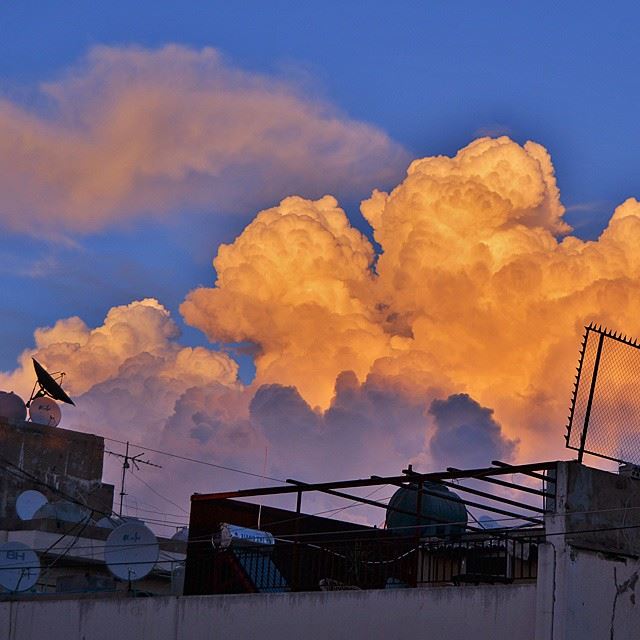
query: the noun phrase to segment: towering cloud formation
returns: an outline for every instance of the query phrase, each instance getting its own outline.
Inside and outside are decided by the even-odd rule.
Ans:
[[[218,279],[213,287],[193,290],[180,308],[187,322],[203,330],[214,342],[248,341],[256,345],[256,379],[249,387],[238,383],[235,364],[223,353],[205,349],[184,349],[175,342],[175,327],[160,303],[147,300],[111,310],[102,327],[91,330],[75,318],[36,333],[36,353],[51,367],[66,369],[83,417],[66,423],[125,436],[124,423],[175,452],[260,470],[267,449],[270,475],[297,475],[305,479],[396,472],[409,461],[423,468],[486,464],[494,457],[526,459],[563,456],[563,430],[582,325],[593,319],[640,336],[640,204],[632,198],[618,208],[599,240],[587,243],[569,234],[547,150],[532,142],[521,146],[506,138],[482,138],[452,157],[425,158],[411,163],[405,180],[390,193],[375,192],[361,207],[383,251],[378,257],[368,239],[352,227],[333,196],[310,201],[294,196],[259,214],[232,244],[220,247],[214,263]],[[0,387],[26,391],[28,376],[22,368],[0,380]],[[181,495],[195,488],[191,476]]]
[[[361,207],[383,252],[374,264],[372,246],[351,227],[331,197],[314,202],[287,198],[280,206],[261,213],[231,246],[222,246],[214,263],[219,277],[215,288],[194,290],[181,307],[185,318],[215,340],[248,340],[258,345],[257,382],[292,384],[311,405],[326,409],[332,401],[335,378],[344,370],[353,370],[362,384],[371,376],[397,383],[407,397],[420,399],[428,405],[432,398],[462,391],[491,408],[511,439],[520,439],[520,456],[561,455],[563,427],[581,326],[593,319],[640,334],[638,290],[640,265],[634,246],[640,238],[640,205],[633,199],[618,208],[598,242],[584,242],[568,234],[550,157],[544,148],[531,142],[521,146],[506,138],[476,140],[452,158],[436,157],[413,161],[403,182],[389,194],[376,191]]]
[[[50,228],[90,231],[133,215],[176,211],[177,207],[238,212],[295,192],[317,197],[327,189],[352,194],[397,177],[408,159],[405,151],[376,128],[344,117],[328,104],[310,99],[292,85],[269,76],[243,71],[226,63],[217,51],[207,48],[198,51],[174,45],[157,50],[134,48],[97,47],[62,79],[41,87],[46,108],[35,113],[7,100],[0,100],[0,222],[13,229]]]

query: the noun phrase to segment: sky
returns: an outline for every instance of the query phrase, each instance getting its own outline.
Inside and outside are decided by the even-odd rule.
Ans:
[[[636,3],[408,2],[395,6],[380,2],[107,3],[38,1],[7,4],[0,11],[0,372],[0,388],[26,393],[29,354],[68,371],[69,388],[84,399],[68,425],[119,437],[135,437],[226,464],[261,467],[267,450],[271,474],[297,470],[308,479],[330,476],[336,468],[312,460],[315,451],[349,450],[354,453],[353,472],[394,471],[411,459],[431,468],[445,455],[453,456],[467,442],[482,442],[482,452],[523,460],[542,455],[558,456],[582,324],[596,318],[637,336],[634,224],[637,197],[640,80],[637,73]],[[157,406],[138,415],[150,396]]]

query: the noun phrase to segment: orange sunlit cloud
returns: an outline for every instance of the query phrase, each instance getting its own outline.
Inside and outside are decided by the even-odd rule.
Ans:
[[[453,157],[427,158],[413,162],[404,181],[389,194],[375,192],[361,207],[383,249],[374,274],[370,268],[373,249],[367,240],[354,230],[331,197],[315,202],[291,199],[259,215],[232,245],[221,247],[214,264],[219,278],[214,288],[193,291],[181,308],[187,322],[204,330],[212,340],[248,340],[258,345],[257,382],[294,385],[309,404],[326,409],[332,401],[336,377],[344,370],[353,370],[362,383],[372,374],[402,385],[403,393],[422,398],[427,406],[434,396],[464,391],[484,405],[493,408],[508,437],[520,439],[519,455],[523,457],[559,455],[582,325],[593,319],[640,334],[640,301],[632,292],[637,291],[640,263],[636,249],[640,236],[640,204],[632,198],[618,208],[598,242],[584,242],[569,234],[550,157],[543,147],[532,142],[521,146],[506,138],[477,140]]]
[[[76,318],[36,332],[36,348],[24,353],[17,371],[0,376],[0,387],[28,393],[31,377],[28,358],[34,352],[48,367],[68,370],[69,390],[78,395],[78,411],[65,424],[121,437],[147,437],[179,453],[259,466],[268,447],[271,474],[299,473],[304,479],[395,471],[411,460],[426,468],[485,464],[495,457],[525,460],[565,456],[563,436],[582,326],[594,319],[640,336],[640,256],[640,204],[632,198],[617,208],[598,241],[585,242],[570,234],[548,152],[538,144],[519,145],[505,137],[478,139],[452,157],[434,157],[413,161],[403,182],[389,193],[375,192],[361,206],[383,251],[376,262],[371,242],[353,227],[333,196],[312,201],[293,196],[258,214],[233,243],[221,246],[214,261],[216,285],[191,291],[181,308],[185,319],[217,342],[248,341],[256,345],[256,380],[247,387],[238,381],[236,364],[224,353],[211,349],[188,350],[176,344],[176,328],[163,305],[151,299],[112,309],[103,326],[91,330]]]
[[[294,191],[319,195],[328,188],[354,194],[373,183],[394,179],[408,158],[406,151],[375,127],[347,118],[326,102],[308,96],[290,82],[233,68],[214,48],[198,50],[171,44],[155,51],[138,48],[98,47],[57,81],[42,85],[40,100],[46,106],[33,111],[7,99],[0,99],[0,187],[3,195],[0,223],[21,231],[54,229],[87,232],[145,213],[167,214],[180,209],[239,212]]]

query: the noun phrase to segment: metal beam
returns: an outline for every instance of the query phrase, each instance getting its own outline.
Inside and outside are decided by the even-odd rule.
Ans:
[[[536,469],[523,469],[522,466],[517,467],[501,461],[493,460],[492,464],[503,469],[507,473],[518,473],[542,480],[549,483],[555,483],[556,482],[555,478],[536,473]]]
[[[360,479],[309,484],[302,487],[289,486],[285,485],[280,486],[221,492],[205,494],[195,494],[191,496],[191,501],[214,500],[295,493],[300,490],[305,491],[323,491],[327,489],[335,489],[375,486],[383,484],[405,483],[409,481],[405,475],[400,476],[382,477],[375,476]],[[436,481],[463,478],[478,478],[515,473],[521,473],[544,479],[550,482],[554,480],[533,472],[538,471],[552,469],[557,465],[555,461],[546,462],[515,466],[499,462],[494,462],[498,468],[492,467],[450,472],[441,472],[422,474],[417,474],[415,478],[421,478],[426,481]]]
[[[481,481],[512,489],[513,489],[549,498],[555,498],[555,494],[541,490],[497,479],[484,476],[486,477],[475,478]],[[447,470],[454,471],[459,471],[459,469],[452,467],[448,467]]]

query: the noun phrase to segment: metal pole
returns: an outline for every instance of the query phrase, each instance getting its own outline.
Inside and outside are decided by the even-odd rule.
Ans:
[[[302,492],[300,489],[297,494],[296,509],[295,533],[296,535],[293,552],[292,575],[293,580],[292,583],[292,587],[294,591],[300,590],[299,569],[299,544],[300,518],[301,510]]]
[[[601,332],[599,339],[592,378],[588,400],[585,415],[584,423],[580,441],[580,445],[578,455],[578,462],[582,463],[586,441],[587,433],[596,384],[604,338],[604,333]]]
[[[129,459],[129,443],[127,440],[126,447],[126,452],[124,458],[122,471],[121,488],[120,497],[119,514],[122,518],[123,506],[123,499],[126,494],[125,491],[125,481],[126,471],[129,467],[128,461]]]
[[[416,555],[415,569],[416,571],[413,582],[413,587],[417,586],[421,580],[422,568],[422,555],[420,552],[420,542],[422,535],[422,531],[421,527],[423,518],[422,517],[422,505],[424,486],[424,480],[419,480],[416,499],[416,523],[417,525],[415,533]]]

